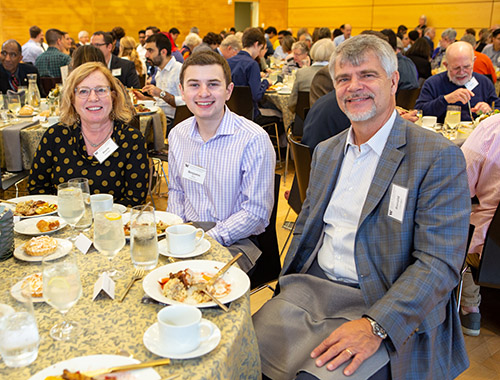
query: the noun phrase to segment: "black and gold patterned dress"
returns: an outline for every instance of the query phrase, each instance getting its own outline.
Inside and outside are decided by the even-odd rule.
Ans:
[[[91,194],[104,193],[112,194],[115,202],[131,207],[144,203],[148,192],[149,170],[147,151],[145,141],[141,133],[124,123],[114,120],[112,138],[119,148],[101,164],[95,157],[88,155],[81,129],[80,122],[69,127],[60,123],[51,127],[45,132],[35,155],[29,178],[29,194],[57,194],[57,184],[65,182],[72,178],[84,177],[89,179]]]

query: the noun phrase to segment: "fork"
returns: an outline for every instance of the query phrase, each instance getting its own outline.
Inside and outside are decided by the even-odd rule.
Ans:
[[[130,281],[127,286],[125,291],[121,297],[119,301],[120,302],[122,302],[130,289],[134,282],[144,277],[145,272],[143,268],[136,268]]]

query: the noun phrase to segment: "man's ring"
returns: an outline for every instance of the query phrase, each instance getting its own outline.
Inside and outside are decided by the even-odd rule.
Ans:
[[[354,353],[348,348],[345,349],[345,350],[351,357],[354,356]]]

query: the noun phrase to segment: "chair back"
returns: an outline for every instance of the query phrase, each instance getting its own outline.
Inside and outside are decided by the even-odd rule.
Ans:
[[[301,120],[305,120],[306,115],[305,115],[304,111],[306,108],[310,108],[309,93],[310,95],[309,91],[298,91],[298,95],[296,107],[296,115],[297,115],[303,119]]]
[[[51,90],[55,88],[57,83],[62,83],[62,78],[42,77],[40,77],[40,82],[43,89],[43,91],[47,96]]]
[[[492,219],[486,235],[483,249],[480,262],[480,265],[474,280],[478,285],[487,287],[500,288],[500,275],[499,277],[500,269],[500,207],[497,207],[496,211]]]
[[[233,112],[248,119],[253,121],[254,115],[254,111],[252,98],[252,94],[249,86],[235,86],[232,93],[231,97],[226,103],[229,109]]]
[[[167,126],[167,137],[172,129],[178,124],[192,116],[194,115],[192,113],[186,105],[180,105],[182,106],[177,106],[176,109],[175,115],[172,123],[168,125]]]
[[[420,93],[420,88],[416,88],[418,89],[405,90],[403,89],[398,91],[396,95],[396,105],[405,109],[409,110],[413,109]]]
[[[281,177],[279,174],[275,174],[274,199],[274,204],[269,223],[264,232],[256,236],[259,247],[261,249],[262,253],[249,273],[251,284],[251,290],[277,279],[281,270],[281,266],[276,229],[277,210],[278,205],[280,182]]]
[[[300,197],[301,204],[303,203],[306,197],[306,192],[308,187],[309,181],[309,177],[311,166],[311,154],[310,150],[308,146],[297,141],[290,131],[287,136],[294,159],[295,169],[295,173],[297,180]]]

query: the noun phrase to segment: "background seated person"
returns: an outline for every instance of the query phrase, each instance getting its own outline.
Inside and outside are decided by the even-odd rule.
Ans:
[[[262,233],[269,222],[269,218],[273,207],[275,154],[268,135],[262,128],[251,121],[232,112],[225,106],[225,102],[230,98],[233,88],[230,69],[226,61],[220,54],[210,51],[192,54],[185,62],[180,75],[182,97],[194,116],[184,121],[173,128],[169,136],[169,187],[168,210],[182,217],[184,221],[206,221],[215,222],[215,227],[209,230],[207,234],[229,249],[233,255],[243,250],[244,256],[237,262],[247,273],[261,254],[253,236]]]
[[[107,67],[98,62],[88,62],[74,69],[68,77],[62,91],[63,95],[61,106],[61,122],[49,128],[43,136],[34,158],[33,164],[30,172],[28,189],[31,194],[56,194],[57,185],[72,178],[81,177],[88,177],[91,193],[108,193],[114,195],[114,202],[129,206],[135,206],[144,203],[148,190],[149,166],[145,142],[141,133],[127,125],[132,116],[132,109],[127,107],[124,94],[117,79],[113,77]]]
[[[422,109],[424,116],[430,115],[437,116],[440,123],[444,122],[448,105],[456,105],[461,106],[461,121],[471,121],[470,113],[477,114],[480,112],[484,113],[492,111],[491,105],[494,101],[496,109],[500,106],[500,100],[496,94],[493,83],[485,76],[473,72],[474,55],[472,46],[466,42],[460,41],[452,44],[446,49],[446,60],[444,63],[448,70],[444,72],[434,75],[426,80],[423,86],[415,105],[415,109]]]

